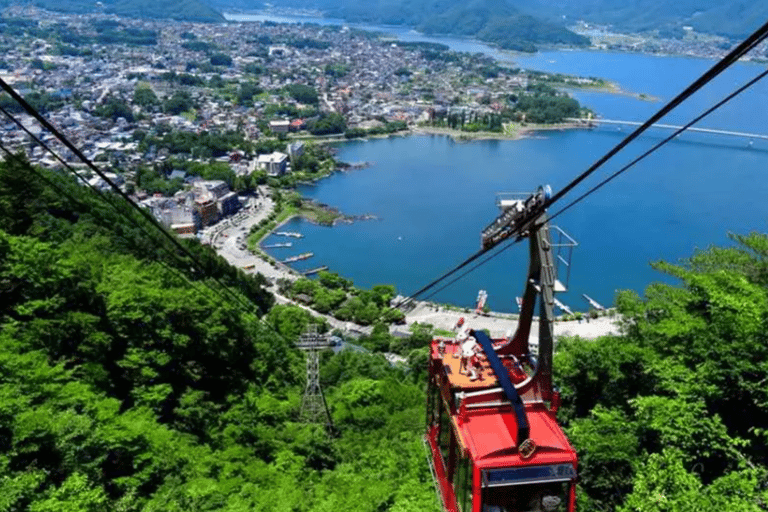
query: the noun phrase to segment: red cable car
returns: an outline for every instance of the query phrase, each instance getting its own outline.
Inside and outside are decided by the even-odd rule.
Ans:
[[[557,422],[556,413],[559,403],[559,394],[553,390],[551,379],[553,344],[554,292],[565,290],[556,275],[556,260],[567,261],[554,252],[568,247],[568,265],[574,241],[560,230],[567,238],[566,243],[552,244],[546,214],[541,206],[548,200],[547,189],[540,188],[538,192],[525,199],[499,201],[503,214],[483,232],[483,247],[489,248],[512,236],[528,236],[530,243],[530,263],[518,328],[513,338],[491,340],[484,331],[471,331],[465,326],[454,340],[439,338],[432,341],[430,349],[426,440],[431,452],[431,464],[444,509],[448,512],[573,512],[575,508],[575,487],[577,475],[577,455]],[[528,344],[536,298],[540,296],[538,353]]]

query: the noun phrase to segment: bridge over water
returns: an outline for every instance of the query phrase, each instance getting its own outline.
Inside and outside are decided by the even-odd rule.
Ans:
[[[686,131],[712,134],[739,137],[753,139],[757,139],[768,140],[768,135],[715,129],[706,128],[688,127]],[[600,124],[634,126],[641,126],[643,122],[604,119],[600,118],[567,118],[566,121],[578,123],[588,126],[592,126]],[[675,130],[680,130],[682,126],[666,124],[653,124],[652,127],[657,128]]]

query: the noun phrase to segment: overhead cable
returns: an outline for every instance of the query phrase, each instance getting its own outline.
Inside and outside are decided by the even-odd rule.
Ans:
[[[8,157],[13,159],[33,173],[53,189],[63,196],[67,197],[73,204],[77,204],[87,209],[88,205],[77,199],[59,185],[37,170],[27,161],[12,152],[8,149],[0,142],[0,148]],[[167,270],[175,274],[188,282],[191,286],[199,291],[203,290],[198,286],[203,286],[216,293],[223,304],[228,304],[227,297],[224,296],[220,290],[212,286],[204,281],[200,282],[193,281],[185,274],[178,269],[170,265],[161,259],[158,259],[157,262]],[[84,180],[84,182],[95,194],[103,199],[120,214],[125,214],[119,210],[117,205],[110,200],[96,188]],[[147,231],[145,226],[130,216],[124,215],[134,226],[143,231],[146,236],[151,239],[151,235]],[[38,139],[38,143],[42,144],[57,159],[73,172],[77,175],[75,170],[56,153]],[[171,256],[178,257],[173,252],[162,246]],[[0,107],[0,111],[8,116],[7,111]]]
[[[768,74],[768,68],[762,72],[707,110],[683,126],[642,154],[581,195],[550,217],[551,220],[560,215],[602,187],[669,142],[696,123],[710,114],[753,85],[763,78]]]
[[[716,77],[763,41],[768,37],[768,21],[758,29],[685,89],[618,144],[543,204],[541,211],[545,210],[553,205],[585,179],[606,163],[610,159],[654,124]],[[484,248],[468,258],[463,262],[415,292],[395,306],[400,307],[410,303],[418,297],[435,286],[442,281],[481,256],[488,250]],[[542,212],[534,212],[530,218],[534,218]],[[471,271],[485,263],[486,260],[470,270]],[[451,284],[470,272],[461,275],[458,279],[454,279]],[[560,210],[558,215],[565,210]]]
[[[175,236],[170,233],[148,212],[134,201],[71,142],[55,127],[22,97],[4,80],[0,77],[0,87],[8,93],[27,113],[33,117],[94,172],[108,184],[112,190],[124,199],[135,210],[180,251],[188,257],[201,273],[205,276],[205,268],[193,253],[181,243]],[[220,284],[225,291],[232,298],[243,305],[248,310],[255,309],[253,304],[245,300],[236,294],[218,279],[214,277],[213,279]]]
[[[543,209],[547,209],[559,200],[621,150],[676,107],[703,87],[768,37],[768,22],[767,22],[757,30],[702,75],[695,81],[636,129],[623,140],[576,178],[545,202]]]

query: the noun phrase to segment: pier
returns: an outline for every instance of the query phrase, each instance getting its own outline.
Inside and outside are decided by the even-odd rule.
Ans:
[[[605,308],[593,299],[587,295],[586,294],[582,294],[585,300],[589,303],[591,307],[599,311],[601,311],[605,309]]]
[[[264,245],[263,248],[288,248],[292,247],[292,243],[290,242],[286,242],[288,243],[277,243],[268,245]]]
[[[746,138],[751,139],[757,139],[768,140],[768,135],[723,130],[706,128],[689,127],[684,131]],[[632,121],[616,120],[593,118],[567,118],[566,121],[579,123],[589,127],[600,124],[633,126],[634,127],[640,126],[645,123]],[[652,124],[653,128],[676,130],[683,128],[683,126],[664,124]]]
[[[303,253],[299,255],[287,258],[281,262],[285,264],[308,259],[314,256],[314,253],[310,252],[306,252],[308,253]]]
[[[567,306],[557,299],[555,297],[554,301],[555,305],[561,310],[566,313],[570,315],[574,314],[572,310]]]
[[[328,270],[328,266],[324,265],[319,267],[309,270],[303,272],[303,275],[306,276],[312,275],[318,273],[322,271]]]
[[[272,234],[279,236],[291,237],[296,238],[303,238],[304,236],[303,234],[295,232],[285,232],[281,231],[279,232],[275,232]]]

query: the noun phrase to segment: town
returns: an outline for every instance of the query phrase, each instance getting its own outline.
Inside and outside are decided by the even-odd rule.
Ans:
[[[522,71],[501,66],[488,57],[451,52],[443,45],[428,43],[404,43],[345,27],[263,22],[214,24],[125,19],[103,14],[67,15],[27,7],[6,9],[0,41],[5,56],[0,65],[0,76],[69,138],[90,160],[100,165],[111,179],[153,211],[158,219],[181,235],[189,236],[246,206],[259,185],[282,187],[323,177],[340,166],[321,142],[336,139],[385,135],[415,128],[510,135],[519,123],[554,123],[579,114],[579,105],[561,87],[604,87],[603,80]],[[83,182],[104,190],[108,184],[85,169],[76,156],[38,126],[6,93],[0,103],[21,125],[3,117],[0,134],[3,146],[24,152],[31,163],[54,169],[60,163],[29,136],[36,136],[55,150],[64,161],[80,170]]]

